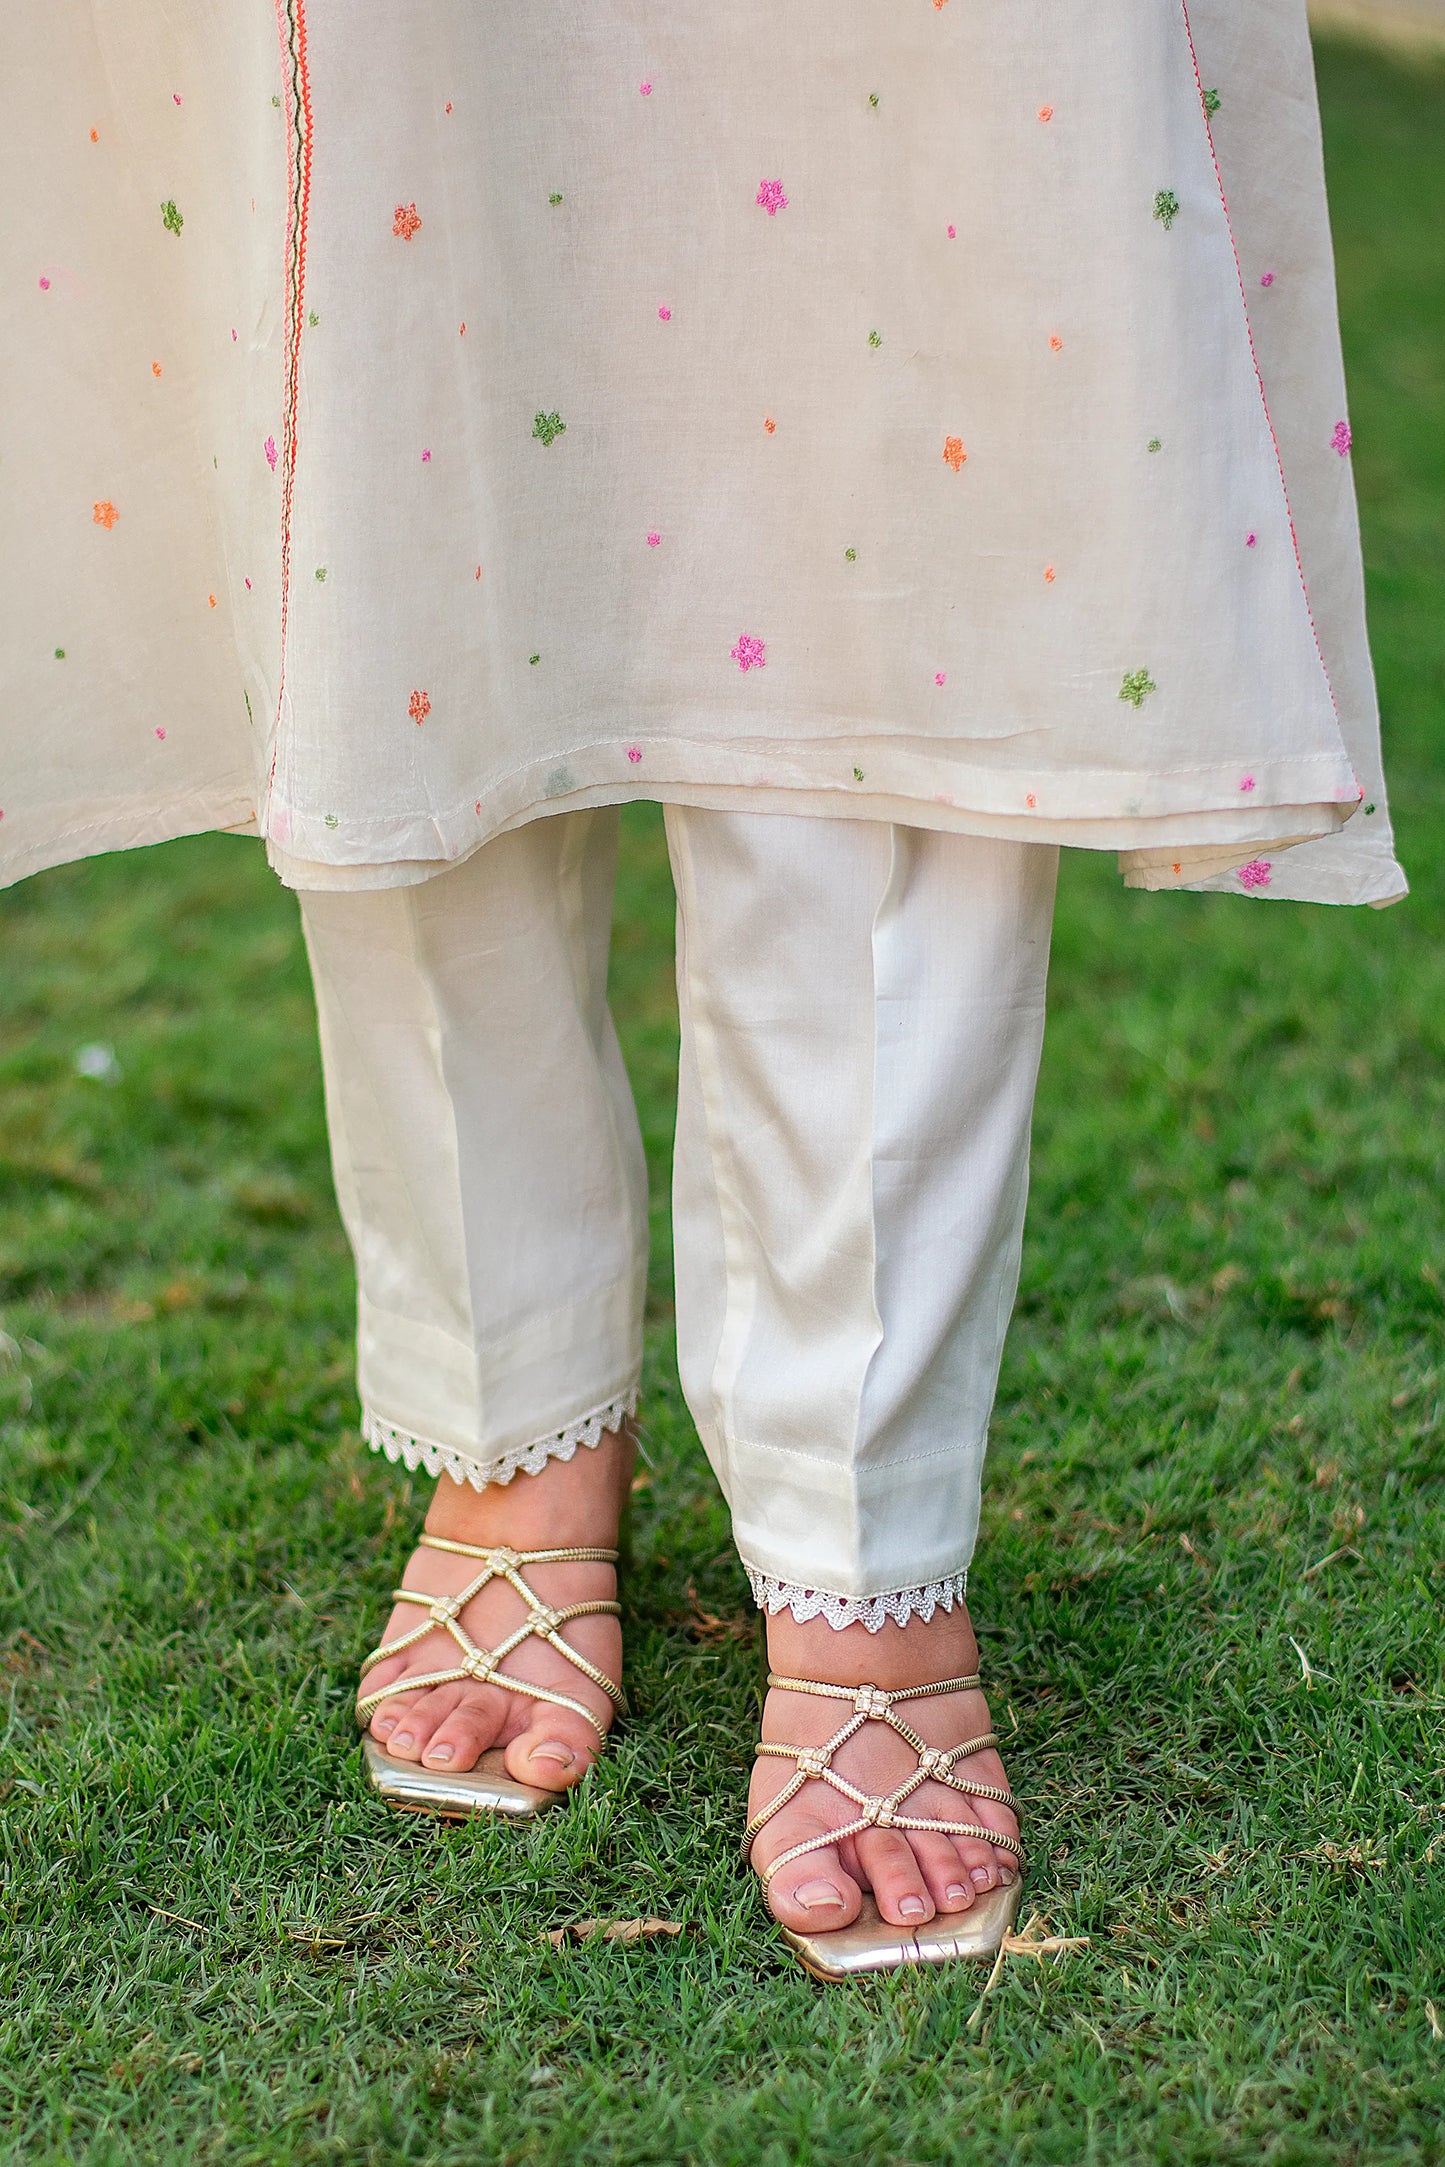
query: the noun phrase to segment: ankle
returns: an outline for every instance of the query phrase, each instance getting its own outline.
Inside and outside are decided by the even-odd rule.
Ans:
[[[978,1670],[978,1647],[966,1606],[958,1601],[950,1612],[937,1612],[927,1621],[912,1617],[905,1626],[888,1619],[876,1633],[857,1623],[836,1629],[823,1617],[800,1623],[784,1610],[767,1618],[769,1668],[781,1675],[813,1678],[844,1685],[874,1684],[885,1690],[973,1675]]]
[[[636,1456],[635,1440],[624,1430],[604,1433],[596,1446],[580,1446],[570,1460],[550,1459],[537,1474],[517,1473],[509,1483],[489,1485],[480,1491],[445,1474],[439,1478],[425,1520],[426,1531],[445,1539],[482,1545],[506,1543],[518,1548],[612,1547]]]

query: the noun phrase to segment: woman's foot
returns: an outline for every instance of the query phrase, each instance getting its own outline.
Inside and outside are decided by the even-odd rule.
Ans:
[[[488,1748],[504,1746],[506,1771],[517,1781],[560,1792],[577,1783],[597,1756],[614,1711],[609,1695],[539,1636],[525,1639],[502,1665],[508,1675],[557,1690],[595,1714],[598,1728],[571,1709],[469,1679],[384,1699],[371,1714],[369,1732],[393,1758],[448,1772],[470,1771]],[[631,1477],[636,1448],[625,1432],[607,1432],[595,1448],[580,1448],[570,1461],[551,1460],[535,1476],[522,1473],[480,1492],[445,1475],[439,1479],[425,1523],[428,1534],[480,1547],[508,1546],[516,1551],[579,1547],[615,1548],[621,1509]],[[603,1562],[559,1562],[518,1568],[539,1599],[554,1609],[616,1598],[615,1568]],[[508,1581],[497,1577],[466,1605],[456,1622],[481,1650],[494,1649],[526,1621],[529,1607]],[[462,1652],[451,1635],[438,1625],[400,1655],[372,1666],[362,1683],[363,1696],[381,1691],[398,1679],[457,1668]],[[402,1585],[439,1597],[458,1593],[483,1569],[479,1559],[418,1547],[404,1572]],[[621,1679],[621,1623],[612,1615],[571,1620],[560,1631],[568,1644],[610,1680]],[[420,1605],[396,1604],[382,1639],[389,1642],[414,1631],[426,1616]]]
[[[770,1907],[784,1926],[814,1934],[850,1925],[859,1915],[864,1890],[870,1888],[884,1920],[915,1929],[936,1916],[962,1913],[991,1889],[1017,1881],[1020,1861],[1002,1847],[974,1839],[876,1826],[798,1856],[779,1869],[766,1890]],[[961,1603],[901,1627],[889,1621],[876,1634],[857,1624],[836,1630],[823,1617],[801,1624],[785,1611],[767,1620],[769,1667],[777,1675],[849,1686],[871,1684],[887,1692],[976,1673],[979,1653],[967,1610]],[[758,1833],[750,1857],[759,1872],[793,1846],[840,1829],[859,1816],[854,1802],[815,1777]],[[889,1795],[918,1770],[918,1755],[881,1721],[868,1721],[836,1752],[832,1766],[856,1788],[874,1796]],[[768,1693],[761,1736],[803,1748],[822,1746],[854,1715],[851,1701],[773,1690]],[[900,1703],[895,1713],[929,1745],[946,1750],[991,1730],[983,1691],[933,1695]],[[911,1793],[899,1811],[910,1816],[977,1825],[1018,1840],[1018,1822],[1009,1807],[929,1780]],[[749,1798],[750,1818],[785,1789],[797,1766],[790,1758],[761,1757],[755,1762]],[[997,1790],[1009,1787],[997,1751],[989,1750],[953,1762],[953,1774]]]

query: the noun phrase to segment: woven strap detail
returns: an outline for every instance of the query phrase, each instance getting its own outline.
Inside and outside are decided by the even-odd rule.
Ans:
[[[436,1630],[447,1632],[461,1654],[454,1667],[396,1680],[383,1689],[358,1698],[355,1719],[363,1730],[378,1706],[397,1695],[469,1679],[497,1686],[525,1698],[546,1701],[581,1714],[604,1742],[608,1734],[591,1710],[573,1697],[537,1683],[517,1678],[500,1669],[502,1662],[532,1636],[544,1640],[609,1697],[618,1712],[628,1712],[624,1691],[562,1638],[562,1627],[580,1617],[622,1614],[618,1601],[588,1601],[556,1609],[544,1602],[526,1580],[521,1567],[563,1562],[617,1563],[618,1551],[600,1547],[563,1547],[521,1552],[509,1546],[479,1547],[423,1533],[420,1546],[478,1560],[482,1569],[454,1596],[438,1596],[404,1588],[394,1589],[393,1600],[423,1607],[428,1615],[415,1629],[376,1648],[360,1666],[363,1681],[376,1664],[411,1647]],[[491,1650],[480,1649],[459,1622],[461,1612],[492,1580],[504,1579],[526,1603],[528,1615],[519,1627]]]
[[[757,1835],[811,1781],[823,1781],[857,1808],[856,1817],[840,1828],[807,1839],[782,1852],[761,1872],[765,1887],[784,1864],[875,1827],[967,1837],[1005,1849],[1023,1862],[1022,1843],[974,1822],[953,1822],[904,1812],[905,1802],[927,1782],[940,1783],[962,1795],[1013,1807],[1012,1793],[999,1787],[964,1781],[954,1772],[956,1763],[999,1744],[992,1730],[948,1750],[930,1746],[895,1712],[899,1704],[940,1694],[981,1689],[979,1674],[891,1691],[870,1684],[844,1686],[768,1673],[769,1688],[851,1703],[851,1713],[832,1737],[816,1748],[764,1741],[756,1748],[760,1757],[792,1759],[795,1770],[774,1799],[749,1821],[741,1843],[744,1857],[749,1857]],[[884,1723],[916,1754],[917,1768],[891,1792],[880,1797],[861,1790],[832,1766],[834,1754],[869,1722]]]

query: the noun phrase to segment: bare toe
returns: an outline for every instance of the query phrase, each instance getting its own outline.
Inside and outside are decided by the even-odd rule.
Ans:
[[[872,1888],[880,1913],[889,1923],[905,1927],[918,1927],[935,1915],[935,1905],[909,1839],[893,1830],[869,1829],[855,1840],[860,1864]]]
[[[958,1848],[954,1840],[935,1832],[915,1832],[909,1837],[915,1858],[938,1911],[942,1913],[957,1913],[970,1907],[975,1897],[975,1887],[967,1871],[967,1862],[961,1862]]]
[[[784,1866],[765,1886],[766,1899],[776,1919],[794,1931],[813,1933],[832,1931],[853,1923],[862,1907],[862,1892],[856,1880],[845,1870],[836,1847],[830,1845],[808,1852]]]
[[[497,1742],[507,1718],[507,1697],[495,1688],[471,1689],[465,1693],[436,1727],[421,1756],[427,1766],[446,1768],[458,1773],[473,1770],[480,1756]]]
[[[401,1719],[386,1741],[386,1749],[395,1758],[410,1761],[419,1761],[438,1726],[453,1712],[459,1696],[456,1686],[447,1686],[405,1695],[401,1706]]]
[[[505,1762],[509,1774],[516,1780],[551,1790],[564,1791],[579,1782],[601,1750],[597,1731],[579,1714],[544,1701],[534,1702],[528,1728],[506,1747]]]
[[[953,1846],[958,1860],[976,1891],[980,1894],[998,1886],[997,1856],[993,1846],[967,1837],[953,1839]]]

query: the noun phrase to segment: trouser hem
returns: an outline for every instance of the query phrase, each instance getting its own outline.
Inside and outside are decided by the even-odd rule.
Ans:
[[[799,1623],[821,1616],[837,1631],[855,1623],[876,1634],[888,1620],[904,1626],[912,1616],[926,1623],[939,1608],[947,1612],[965,1599],[967,1568],[931,1582],[862,1598],[790,1583],[743,1564],[758,1608],[774,1615],[787,1608]]]
[[[604,1433],[615,1430],[637,1409],[638,1387],[635,1383],[628,1391],[596,1407],[562,1429],[493,1457],[425,1439],[380,1418],[371,1408],[364,1408],[361,1428],[364,1441],[391,1461],[438,1476],[443,1472],[477,1490],[509,1483],[517,1473],[537,1474],[552,1460],[571,1461],[579,1447],[595,1448]]]

